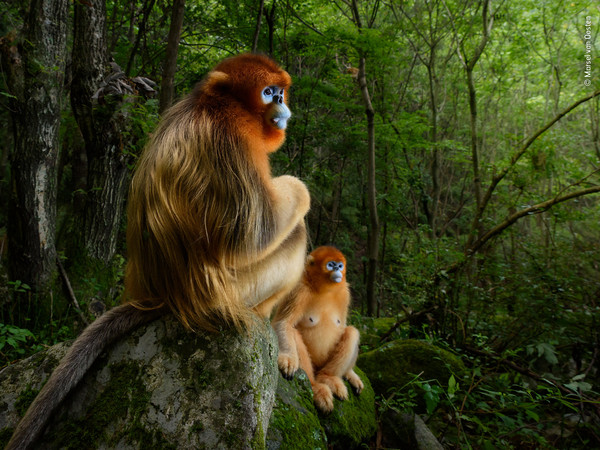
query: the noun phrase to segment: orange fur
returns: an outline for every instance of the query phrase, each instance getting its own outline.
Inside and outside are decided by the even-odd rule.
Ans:
[[[333,247],[323,246],[312,252],[307,259],[303,279],[277,311],[273,323],[279,339],[280,351],[278,359],[279,366],[284,375],[289,377],[300,367],[306,372],[312,385],[315,404],[322,410],[327,412],[333,409],[333,395],[346,400],[348,393],[341,377],[346,378],[358,393],[363,389],[363,383],[353,370],[358,354],[359,332],[354,327],[346,325],[350,299],[349,287],[346,281],[346,260],[343,254]],[[330,262],[343,263],[342,278],[340,282],[331,281],[331,272],[326,266]]]
[[[271,105],[263,105],[260,95],[264,86],[277,85],[286,89],[291,85],[290,76],[266,56],[245,54],[225,60],[216,66],[190,95],[175,105],[166,113],[140,159],[131,186],[128,208],[126,299],[140,309],[153,309],[166,305],[187,328],[215,330],[223,323],[243,327],[250,323],[252,309],[266,300],[273,306],[300,278],[302,270],[301,254],[305,251],[304,217],[309,207],[309,193],[300,181],[290,176],[272,178],[267,155],[280,147],[286,134],[266,120]],[[285,274],[276,266],[282,260],[291,261]],[[262,315],[270,313],[270,308],[261,308]]]

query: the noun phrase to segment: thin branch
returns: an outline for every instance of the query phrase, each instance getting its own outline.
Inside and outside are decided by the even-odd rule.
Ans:
[[[287,3],[287,9],[291,12],[293,16],[297,19],[304,25],[311,30],[321,36],[325,35],[313,26],[309,24],[300,17],[289,3],[288,1]]]
[[[468,250],[468,254],[475,254],[485,244],[494,237],[500,234],[507,228],[523,217],[544,212],[548,210],[555,205],[572,199],[596,193],[600,193],[600,186],[595,186],[589,188],[573,192],[560,197],[556,197],[541,203],[531,206],[511,215],[501,223],[488,231],[475,241]]]
[[[600,415],[600,406],[597,401],[584,395],[580,392],[575,391],[566,387],[561,384],[540,375],[527,368],[522,367],[515,363],[499,356],[468,346],[464,347],[467,352],[491,359],[497,363],[508,367],[517,372],[532,378],[538,381],[542,381],[555,387],[567,396],[578,395],[596,409],[596,413]]]
[[[60,274],[66,287],[70,297],[74,305],[76,311],[82,320],[86,325],[89,325],[89,322],[83,313],[80,307],[73,290],[66,272],[59,258],[56,259]]]
[[[477,214],[477,218],[479,219],[483,213],[496,187],[504,178],[519,160],[526,152],[533,142],[550,128],[558,121],[580,105],[592,99],[600,94],[600,90],[598,90],[577,101],[565,109],[544,126],[531,136],[523,145],[511,158],[510,164],[501,171],[501,172],[494,176],[483,198],[480,209]]]

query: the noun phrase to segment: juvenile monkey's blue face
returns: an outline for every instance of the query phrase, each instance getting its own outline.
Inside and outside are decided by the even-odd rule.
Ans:
[[[272,86],[268,86],[262,89],[261,98],[265,105],[271,105],[267,113],[267,118],[272,126],[280,130],[285,130],[287,126],[287,121],[291,116],[291,112],[284,101],[284,89],[274,85]]]
[[[343,279],[343,272],[344,266],[343,262],[339,261],[329,261],[326,266],[327,269],[330,273],[330,280],[336,283],[340,283]]]

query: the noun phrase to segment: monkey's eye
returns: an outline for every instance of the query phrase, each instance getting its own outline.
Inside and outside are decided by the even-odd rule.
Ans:
[[[336,266],[335,262],[331,261],[327,263],[327,270],[332,271],[336,270]]]
[[[344,266],[344,265],[341,261],[338,265],[338,270],[343,270]]]
[[[283,89],[281,89],[277,86],[267,86],[262,90],[261,95],[263,103],[267,104],[275,102],[280,104],[283,103]]]

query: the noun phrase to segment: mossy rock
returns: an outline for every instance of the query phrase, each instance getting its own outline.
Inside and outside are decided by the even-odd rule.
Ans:
[[[334,410],[328,414],[320,414],[321,422],[324,428],[329,442],[332,448],[337,449],[347,449],[360,448],[362,443],[367,441],[375,434],[377,427],[375,409],[375,394],[369,380],[363,371],[355,367],[355,372],[359,375],[365,386],[362,392],[358,395],[354,393],[349,383],[345,382],[349,392],[348,400],[342,401],[334,398]]]
[[[168,316],[140,328],[113,346],[100,357],[52,418],[43,437],[36,447],[41,449],[68,448],[209,448],[213,449],[248,448],[264,448],[267,428],[275,397],[278,372],[276,361],[277,341],[270,324],[259,320],[247,334],[229,330],[218,334],[190,333],[172,317]],[[47,361],[52,348],[8,368],[0,373],[0,385],[3,389],[0,395],[0,439],[7,439],[19,417],[48,372],[38,361]],[[10,387],[15,394],[10,394],[5,388]],[[20,373],[27,376],[14,377]]]
[[[271,450],[338,449],[358,449],[374,435],[377,429],[375,411],[374,392],[366,375],[358,368],[356,372],[366,386],[359,396],[354,394],[350,385],[346,382],[349,392],[349,397],[345,402],[334,398],[334,411],[328,414],[318,412],[314,405],[311,385],[303,371],[298,371],[293,380],[289,381],[280,376],[276,400],[267,437],[267,448]]]
[[[423,341],[406,339],[393,341],[369,352],[360,355],[357,364],[368,376],[376,393],[385,396],[392,390],[396,390],[405,387],[418,374],[422,374],[419,379],[424,380],[436,379],[445,388],[452,373],[457,379],[461,378],[465,368],[460,358],[450,352]]]
[[[381,345],[381,340],[393,327],[397,323],[397,318],[391,317],[372,318],[370,317],[359,317],[353,316],[350,321],[352,325],[356,327],[359,330],[361,338],[361,348],[372,349],[376,348]],[[390,338],[393,340],[407,337],[402,335],[403,330],[398,328],[392,332]]]
[[[313,402],[311,385],[305,373],[300,369],[291,380],[286,380],[280,374],[279,377],[275,403],[271,417],[267,437],[267,449],[271,450],[304,449],[328,449],[327,438],[324,430],[319,420],[317,412]]]

